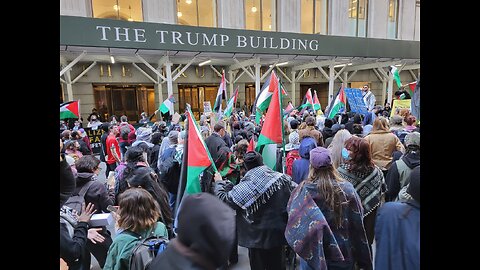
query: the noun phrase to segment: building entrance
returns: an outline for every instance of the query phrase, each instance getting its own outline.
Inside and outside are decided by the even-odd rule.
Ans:
[[[301,84],[300,87],[300,96],[297,104],[300,105],[302,102],[309,88],[311,88],[312,94],[312,99],[314,95],[314,90],[316,90],[319,101],[320,102],[322,111],[325,111],[325,109],[328,104],[328,83],[321,83],[317,84]],[[334,96],[335,94],[337,90],[334,90]]]
[[[184,112],[186,108],[186,103],[191,104],[191,109],[196,119],[199,119],[200,114],[204,112],[204,108],[203,103],[209,101],[212,109],[213,110],[218,89],[218,85],[195,85],[179,84],[178,87],[179,105],[179,109],[180,113]],[[226,105],[225,101],[222,102],[222,108],[225,109]]]

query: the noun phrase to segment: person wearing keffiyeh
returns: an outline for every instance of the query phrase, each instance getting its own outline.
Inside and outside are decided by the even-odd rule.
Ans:
[[[249,249],[249,254],[250,266],[252,270],[277,269],[283,269],[282,264],[282,253],[283,247],[286,243],[284,235],[287,219],[287,215],[286,206],[292,190],[297,186],[288,175],[276,172],[263,164],[263,158],[258,152],[250,151],[245,154],[244,162],[247,172],[237,185],[234,186],[230,181],[223,181],[220,174],[215,174],[215,195],[231,207],[237,211],[236,220],[238,235],[238,244]]]

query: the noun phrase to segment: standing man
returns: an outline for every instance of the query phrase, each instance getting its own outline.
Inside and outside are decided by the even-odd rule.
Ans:
[[[368,84],[366,84],[363,86],[362,93],[363,99],[368,111],[370,112],[374,108],[376,101],[376,99],[374,95],[370,90]]]
[[[209,151],[211,156],[214,161],[217,160],[218,156],[218,151],[221,147],[226,146],[228,147],[226,143],[223,139],[226,133],[225,128],[225,123],[222,121],[220,121],[214,125],[214,131],[206,140],[205,138],[205,143]]]
[[[109,128],[109,135],[107,136],[106,143],[107,158],[106,159],[106,173],[107,177],[110,171],[114,171],[120,161],[120,149],[119,144],[116,138],[117,134],[119,133],[119,129],[117,125],[110,125]]]
[[[282,251],[286,241],[284,235],[285,229],[287,224],[288,216],[286,207],[292,191],[296,185],[288,175],[273,171],[268,167],[263,164],[263,158],[258,152],[250,151],[245,154],[244,162],[247,172],[238,184],[234,185],[229,181],[223,181],[220,174],[216,173],[214,178],[215,182],[215,195],[221,200],[237,211],[236,220],[238,235],[238,245],[248,248],[250,266],[252,270],[270,270],[285,269],[285,265],[282,261]]]

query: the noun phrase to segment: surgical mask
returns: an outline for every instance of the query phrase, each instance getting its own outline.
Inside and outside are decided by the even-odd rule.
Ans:
[[[344,160],[348,160],[350,159],[349,152],[346,148],[343,148],[342,151],[342,156]]]

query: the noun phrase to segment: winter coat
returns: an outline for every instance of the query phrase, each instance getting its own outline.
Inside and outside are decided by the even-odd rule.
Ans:
[[[107,190],[104,184],[97,180],[93,179],[94,175],[93,173],[87,173],[83,172],[77,174],[75,193],[73,194],[77,194],[86,183],[90,181],[94,181],[93,182],[88,189],[85,195],[85,204],[88,205],[88,203],[93,203],[97,214],[103,212],[108,213],[107,206],[115,204],[115,197],[114,190]]]
[[[223,139],[216,133],[214,133],[211,135],[206,139],[205,138],[205,143],[213,160],[217,160],[218,156],[217,154],[219,149],[223,146],[227,146],[227,145]]]
[[[305,138],[301,143],[299,149],[299,153],[302,159],[298,159],[293,162],[292,177],[294,182],[298,184],[307,178],[309,170],[309,166],[310,152],[313,149],[317,147],[317,145],[314,138]]]
[[[400,151],[403,153],[405,152],[405,148],[398,138],[398,137],[389,131],[376,130],[378,131],[373,131],[368,135],[365,138],[369,144],[373,162],[383,170],[387,169],[391,166],[392,158],[392,153],[396,150]]]
[[[405,155],[399,160],[395,161],[390,168],[386,176],[387,190],[385,200],[388,201],[394,201],[398,195],[400,189],[404,187],[408,182],[411,171],[416,167],[420,165],[420,152],[412,152]],[[407,168],[404,168],[407,170],[399,170],[399,167],[401,162],[405,164]]]
[[[310,137],[315,138],[317,146],[323,146],[323,136],[321,132],[317,130],[316,130],[314,126],[308,126],[304,129],[302,129],[298,131],[299,137],[299,141],[302,142],[303,138],[308,137]]]

